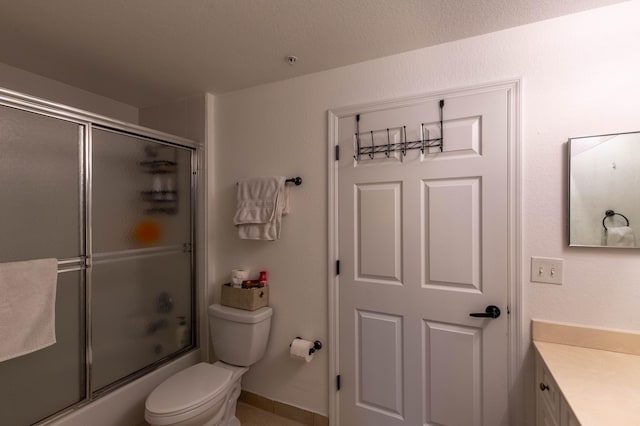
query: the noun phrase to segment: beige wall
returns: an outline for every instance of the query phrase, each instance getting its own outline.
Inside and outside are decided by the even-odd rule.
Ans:
[[[61,104],[130,123],[138,124],[138,109],[132,106],[50,79],[4,64],[0,63],[0,88],[7,89],[40,98],[52,102]]]
[[[201,94],[183,98],[166,103],[140,109],[139,114],[140,125],[183,137],[200,143],[204,143],[206,134],[205,133],[206,95]]]
[[[208,131],[211,138],[210,207],[210,288],[213,301],[218,299],[219,285],[227,281],[230,269],[240,266],[256,271],[269,270],[274,321],[267,356],[250,370],[243,382],[247,390],[324,414],[328,411],[328,352],[323,350],[311,364],[303,365],[288,358],[288,342],[296,336],[327,341],[327,110],[342,106],[522,77],[522,157],[523,245],[522,265],[523,317],[524,351],[529,351],[529,321],[532,317],[590,325],[640,330],[640,287],[636,278],[640,265],[637,251],[568,248],[565,234],[566,186],[566,142],[569,137],[640,130],[638,115],[640,108],[640,59],[640,28],[635,17],[640,16],[640,2],[627,3],[419,50],[214,97],[215,112],[211,111],[207,120],[215,120],[215,128]],[[240,177],[261,175],[303,176],[303,186],[292,189],[292,212],[284,221],[283,239],[275,242],[239,241],[232,225],[235,201],[235,183]],[[565,281],[562,287],[530,283],[529,264],[531,255],[565,258]],[[532,397],[528,394],[525,418],[532,422]],[[527,359],[521,379],[530,380],[532,367]]]

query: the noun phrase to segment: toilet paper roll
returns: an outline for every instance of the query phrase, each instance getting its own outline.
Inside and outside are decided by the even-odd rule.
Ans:
[[[300,339],[294,339],[290,346],[290,355],[292,358],[306,361],[307,363],[311,361],[315,355],[315,353],[310,353],[310,349],[314,348],[314,343],[306,340]]]
[[[249,270],[245,269],[233,269],[231,272],[231,280],[233,284],[239,286],[241,285],[243,281],[248,280],[249,276]]]

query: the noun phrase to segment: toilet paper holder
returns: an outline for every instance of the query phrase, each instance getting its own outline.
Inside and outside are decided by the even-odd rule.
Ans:
[[[309,349],[309,355],[313,354],[314,353],[322,348],[322,343],[318,340],[313,341],[314,345],[313,347]],[[301,337],[297,336],[296,336],[295,340],[296,339],[304,340]],[[288,346],[291,347],[291,344]]]

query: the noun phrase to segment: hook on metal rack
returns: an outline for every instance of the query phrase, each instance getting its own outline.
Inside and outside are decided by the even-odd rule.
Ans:
[[[444,139],[443,124],[443,110],[445,102],[443,98],[439,101],[440,115],[440,145],[439,143],[440,148],[440,152],[443,152]]]
[[[360,161],[360,156],[361,152],[360,145],[360,135],[359,126],[360,118],[360,114],[357,114],[356,117],[356,135],[355,133],[356,139],[356,155],[353,156],[356,161]]]
[[[389,158],[390,154],[390,141],[389,128],[386,129],[387,133],[387,148],[385,152],[386,157]]]
[[[407,125],[403,126],[403,140],[401,150],[401,154],[404,156],[406,156],[407,146],[407,141],[406,126]]]
[[[369,158],[373,159],[374,157],[374,153],[375,145],[374,140],[373,131],[370,131],[371,137],[371,152],[367,155],[369,155]]]
[[[439,106],[439,120],[440,134],[438,138],[428,138],[429,131],[425,127],[425,123],[421,123],[421,134],[419,140],[408,141],[406,125],[399,127],[400,140],[391,144],[390,132],[390,128],[386,128],[387,134],[387,143],[376,145],[375,142],[374,132],[383,132],[385,129],[370,130],[371,142],[371,146],[365,147],[361,145],[359,124],[360,120],[360,114],[356,114],[356,128],[355,139],[356,145],[353,157],[356,161],[360,161],[362,155],[367,154],[370,159],[374,159],[376,153],[385,153],[386,158],[390,158],[390,153],[400,151],[403,157],[407,156],[407,151],[419,149],[422,155],[433,153],[428,149],[433,148],[439,148],[440,153],[444,151],[444,111],[445,100],[441,99],[438,104]]]

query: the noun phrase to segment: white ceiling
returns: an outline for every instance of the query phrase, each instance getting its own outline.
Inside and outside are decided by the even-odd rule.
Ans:
[[[0,61],[140,108],[204,91],[220,93],[328,69],[581,11],[622,1],[618,0],[0,0]],[[285,59],[288,54],[300,58],[295,66],[289,66]]]

